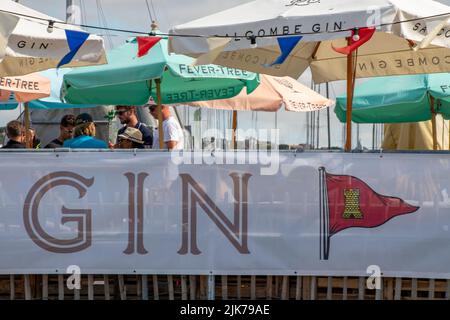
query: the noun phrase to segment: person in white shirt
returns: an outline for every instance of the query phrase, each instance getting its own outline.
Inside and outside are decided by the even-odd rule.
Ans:
[[[182,129],[179,123],[176,118],[172,116],[170,110],[168,106],[162,105],[161,109],[163,122],[163,131],[165,148],[169,150],[184,150],[184,134]],[[159,149],[159,132],[157,127],[154,131],[153,140],[153,149]],[[149,107],[150,114],[158,121],[157,105],[153,104],[150,104]]]

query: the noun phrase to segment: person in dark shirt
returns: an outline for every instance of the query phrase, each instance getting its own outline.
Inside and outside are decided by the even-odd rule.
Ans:
[[[117,138],[118,137],[126,131],[127,127],[137,128],[142,134],[142,138],[145,143],[138,146],[141,148],[151,148],[153,143],[153,135],[151,129],[143,123],[139,122],[137,117],[136,110],[136,106],[129,106],[118,105],[116,108],[116,113],[121,123],[125,125],[118,130]],[[109,146],[111,148],[118,148],[118,138],[117,139],[115,144],[110,143]]]
[[[62,148],[65,140],[72,139],[73,137],[74,128],[75,124],[75,116],[71,114],[67,114],[61,119],[60,126],[60,135],[45,146],[45,148]]]
[[[7,124],[6,129],[7,136],[9,140],[6,145],[5,145],[1,148],[8,149],[25,149],[24,138],[24,129],[20,121],[14,120],[12,121],[11,121]]]
[[[39,138],[38,138],[36,134],[36,130],[33,128],[29,128],[30,144],[27,148],[36,149],[40,149],[41,147],[41,142]]]

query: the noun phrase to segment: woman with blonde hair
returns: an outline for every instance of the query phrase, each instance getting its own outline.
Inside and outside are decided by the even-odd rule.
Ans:
[[[103,141],[95,138],[96,132],[96,127],[91,116],[86,113],[82,113],[76,117],[75,122],[74,134],[74,138],[64,141],[63,148],[72,148],[95,149],[103,149],[107,148],[107,144]]]

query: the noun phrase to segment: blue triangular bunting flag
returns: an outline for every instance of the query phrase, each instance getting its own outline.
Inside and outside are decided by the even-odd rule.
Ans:
[[[261,66],[266,67],[273,67],[271,66],[282,64],[290,54],[295,47],[298,43],[303,37],[301,36],[291,36],[289,37],[281,37],[277,38],[278,43],[280,48],[281,54],[275,61],[269,64],[264,64]]]
[[[70,52],[64,56],[58,64],[57,67],[58,68],[62,66],[71,62],[73,58],[84,43],[88,38],[89,37],[89,33],[79,31],[69,30],[65,30],[67,42],[70,49]]]

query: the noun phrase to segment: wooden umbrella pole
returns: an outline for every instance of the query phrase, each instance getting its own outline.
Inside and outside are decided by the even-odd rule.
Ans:
[[[347,152],[351,151],[352,145],[352,111],[353,93],[354,89],[353,72],[353,52],[347,55],[347,95],[346,118],[346,138],[345,151]],[[350,36],[347,40],[349,45],[351,45],[351,39]]]
[[[157,98],[157,103],[158,123],[159,143],[160,150],[164,148],[164,146],[163,119],[162,114],[161,93],[161,79],[157,79],[155,80],[156,84]]]
[[[29,104],[27,103],[26,102],[24,107],[25,117],[25,144],[27,148],[32,148],[32,144],[30,140],[31,140],[29,129],[30,129],[30,119],[29,108]]]
[[[327,113],[327,127],[328,145],[328,150],[331,150],[331,135],[330,118],[330,107],[328,107],[327,109],[326,107]],[[326,86],[326,96],[328,100],[330,98],[329,93],[329,84],[327,81]]]
[[[436,120],[435,101],[434,97],[430,96],[430,104],[432,119],[431,117],[432,123],[432,128],[433,146],[433,150],[437,150],[438,149],[437,142],[437,137]]]
[[[232,128],[232,147],[233,149],[237,149],[236,131],[237,129],[237,111],[235,110],[233,111]]]

